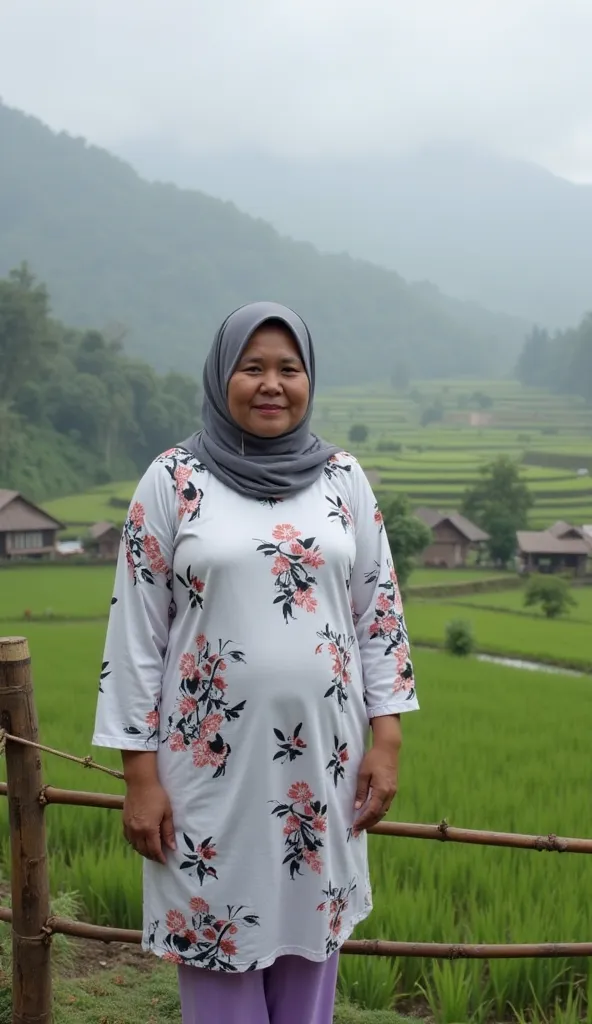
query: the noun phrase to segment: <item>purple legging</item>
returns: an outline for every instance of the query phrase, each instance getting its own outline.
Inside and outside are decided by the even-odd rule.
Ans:
[[[179,983],[183,1024],[332,1024],[338,965],[338,953],[334,953],[327,961],[317,963],[298,956],[288,955],[279,957],[270,967],[250,972],[232,974],[200,968],[183,966],[179,967]]]

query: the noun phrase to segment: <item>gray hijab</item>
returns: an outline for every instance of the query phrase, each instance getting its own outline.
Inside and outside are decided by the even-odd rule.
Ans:
[[[329,457],[341,449],[322,440],[309,431],[315,383],[315,362],[312,342],[306,323],[288,307],[272,302],[255,302],[240,307],[227,318],[218,331],[204,365],[203,378],[204,396],[202,410],[203,428],[181,444],[193,454],[220,480],[234,490],[246,496],[261,499],[288,497],[312,484],[320,475]],[[289,329],[296,343],[310,383],[310,396],[307,411],[301,422],[289,432],[278,437],[262,438],[243,431],[230,415],[227,399],[228,383],[244,350],[255,331],[269,320],[279,321]]]

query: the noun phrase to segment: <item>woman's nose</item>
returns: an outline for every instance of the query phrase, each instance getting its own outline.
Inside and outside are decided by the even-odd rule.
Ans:
[[[281,390],[281,381],[278,374],[273,371],[264,375],[261,384],[262,389],[271,392],[276,392]]]

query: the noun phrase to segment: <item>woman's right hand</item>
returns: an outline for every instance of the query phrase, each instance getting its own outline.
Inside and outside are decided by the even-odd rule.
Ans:
[[[123,829],[126,840],[144,858],[166,864],[166,848],[174,851],[176,847],[172,810],[170,800],[156,773],[156,757],[150,753],[138,753],[130,756],[131,752],[124,752],[124,771],[127,787],[123,811]]]

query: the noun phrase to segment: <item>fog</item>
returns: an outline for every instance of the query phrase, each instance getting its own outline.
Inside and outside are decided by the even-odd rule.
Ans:
[[[502,154],[533,160],[573,180],[592,181],[592,63],[589,59],[589,41],[592,36],[592,4],[585,0],[388,0],[166,0],[5,0],[0,7],[0,59],[3,102],[35,114],[57,129],[64,129],[114,149],[143,140],[167,139],[186,150],[261,150],[280,156],[344,155],[393,153],[437,141],[464,141],[483,145]]]

